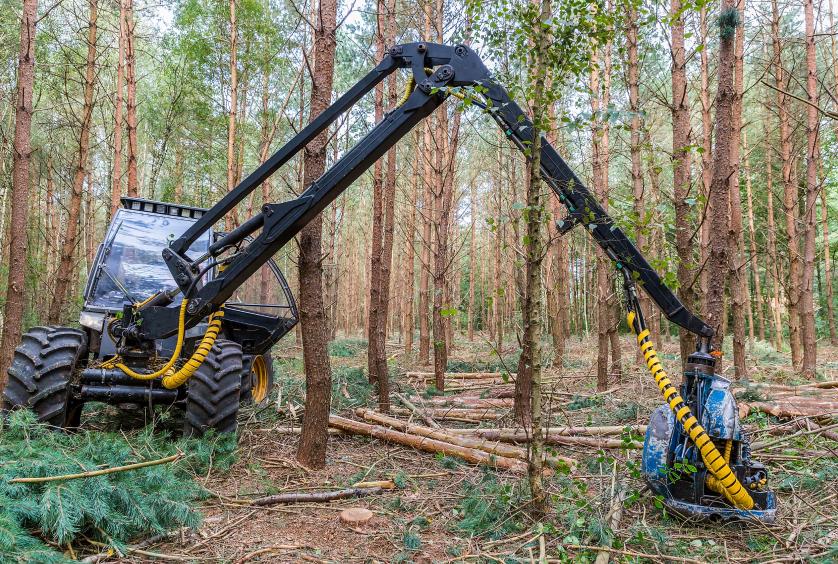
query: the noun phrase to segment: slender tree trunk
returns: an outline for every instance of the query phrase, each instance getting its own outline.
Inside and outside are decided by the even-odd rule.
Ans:
[[[404,272],[404,300],[402,310],[402,327],[401,332],[403,336],[406,357],[410,357],[413,351],[414,307],[415,261],[415,252],[414,248],[415,240],[416,209],[419,196],[420,180],[419,170],[414,170],[412,177],[412,186],[410,190],[408,216],[405,239],[404,256],[405,267]],[[414,132],[414,140],[415,150],[419,152],[420,136],[418,128]],[[414,166],[419,166],[415,162]]]
[[[304,465],[311,468],[321,468],[325,465],[331,392],[331,372],[328,351],[328,331],[324,306],[321,259],[322,217],[319,215],[301,230],[299,263],[301,328],[306,385],[305,416],[296,458]],[[329,106],[331,102],[336,41],[336,0],[319,0],[314,34],[313,65],[309,121],[313,120]],[[324,173],[328,138],[327,132],[323,132],[309,144],[304,152],[304,185],[308,186]]]
[[[13,148],[13,157],[11,217],[8,245],[8,277],[4,310],[2,338],[0,342],[0,392],[4,389],[14,350],[21,338],[21,327],[25,301],[25,284],[27,260],[27,229],[29,210],[31,143],[31,126],[33,110],[33,90],[35,67],[35,40],[37,16],[37,0],[24,0],[21,15],[16,98],[15,103],[15,126]]]
[[[671,74],[672,96],[672,143],[673,187],[675,214],[676,248],[678,257],[677,274],[680,297],[688,309],[694,310],[697,302],[695,287],[695,267],[693,255],[693,207],[689,202],[691,192],[690,165],[690,111],[687,87],[686,52],[684,32],[684,18],[681,0],[671,0],[670,14],[671,22],[671,49],[672,61]],[[695,336],[679,327],[679,340],[682,364],[695,349]]]
[[[591,108],[593,116],[592,142],[593,182],[595,195],[604,209],[608,209],[608,189],[605,170],[607,166],[606,127],[600,114],[604,107],[604,98],[600,65],[600,55],[604,52],[599,50],[592,56],[590,81],[591,93]],[[601,250],[597,249],[596,254],[597,258],[596,277],[598,347],[596,369],[597,391],[607,390],[609,371],[609,356],[611,315],[610,296],[611,292],[610,261]],[[607,45],[604,50],[610,49]]]
[[[133,0],[124,0],[125,50],[125,72],[127,93],[126,114],[126,122],[128,141],[127,170],[127,193],[129,197],[139,197],[138,184],[137,157],[138,153],[137,132],[136,77],[135,32],[135,25],[133,13]]]
[[[721,5],[718,77],[718,88],[715,101],[716,109],[716,140],[714,150],[713,172],[710,193],[711,233],[718,234],[710,240],[710,251],[708,259],[708,285],[706,318],[709,324],[716,330],[717,338],[716,346],[720,349],[725,335],[720,332],[723,324],[725,287],[729,271],[728,242],[726,238],[718,235],[729,233],[729,203],[730,179],[734,172],[731,162],[731,147],[736,131],[733,127],[733,108],[735,97],[733,70],[735,62],[734,41],[736,21],[738,17],[733,0],[723,0]]]
[[[747,377],[745,354],[745,322],[747,311],[748,297],[747,280],[745,270],[745,259],[743,225],[739,171],[743,95],[744,91],[744,8],[745,0],[738,0],[737,7],[739,18],[734,45],[735,58],[734,69],[735,95],[733,103],[731,151],[730,161],[731,169],[729,198],[730,202],[730,219],[728,235],[730,274],[731,316],[733,324],[733,350],[735,375],[738,380]]]
[[[702,303],[702,308],[706,316],[709,278],[707,265],[710,252],[710,233],[711,219],[709,202],[713,171],[712,154],[712,131],[711,106],[709,88],[709,56],[708,51],[705,47],[700,53],[700,95],[702,130],[701,183],[702,193],[705,202],[702,211],[701,223],[699,228],[700,246],[700,259],[701,271],[699,279],[699,284]],[[707,7],[702,4],[700,11],[700,32],[702,43],[706,45],[708,36],[707,21]]]
[[[89,19],[87,39],[87,55],[84,90],[84,98],[79,138],[78,155],[72,186],[66,230],[63,239],[61,255],[53,296],[48,317],[48,323],[55,324],[61,320],[62,312],[73,275],[75,258],[79,240],[79,224],[84,184],[89,160],[90,131],[92,123],[95,77],[97,27],[97,0],[89,0]]]
[[[644,255],[648,256],[649,248],[647,233],[649,229],[648,212],[649,207],[645,199],[645,190],[642,169],[641,144],[641,110],[639,100],[638,23],[637,4],[633,1],[629,1],[627,17],[627,51],[628,61],[627,76],[629,103],[629,107],[631,114],[629,147],[631,166],[631,180],[633,200],[633,208],[636,216],[635,235],[635,243],[637,247]],[[651,315],[652,302],[645,292],[641,291],[639,296],[640,306],[645,314]],[[636,358],[639,362],[643,362],[642,352],[637,348]],[[658,335],[652,335],[653,340],[658,341]]]
[[[530,88],[533,95],[532,105],[534,121],[532,151],[526,197],[527,204],[526,225],[527,238],[524,250],[526,258],[526,285],[522,311],[523,333],[523,347],[522,358],[526,356],[531,384],[529,412],[530,432],[532,438],[528,460],[528,476],[532,499],[532,514],[535,519],[542,518],[548,511],[548,500],[543,481],[544,450],[542,424],[542,357],[541,344],[542,326],[540,314],[542,303],[542,264],[545,253],[544,230],[543,224],[546,210],[540,167],[541,147],[541,132],[549,121],[548,114],[548,102],[545,98],[547,79],[547,61],[543,52],[551,41],[548,29],[538,23],[549,21],[552,16],[551,0],[541,0],[539,22],[536,22],[529,72]]]
[[[800,369],[802,361],[802,347],[799,312],[801,271],[802,268],[797,230],[798,206],[797,186],[793,178],[792,142],[789,118],[788,97],[780,91],[787,91],[787,83],[783,66],[777,0],[772,0],[772,21],[771,28],[775,82],[777,90],[777,105],[779,120],[780,150],[784,191],[783,204],[786,226],[789,262],[788,282],[786,289],[789,319],[789,341],[794,369]]]
[[[474,178],[470,183],[470,238],[469,261],[469,300],[467,322],[467,337],[470,342],[474,342],[475,286],[476,250],[476,216],[477,212],[476,195],[476,182]]]
[[[778,258],[776,246],[776,227],[774,218],[772,149],[767,130],[765,137],[766,170],[767,218],[768,257],[771,265],[770,269],[773,292],[773,298],[770,309],[773,323],[773,344],[777,352],[782,352],[783,330],[781,310],[782,306],[782,286],[779,273]]]
[[[113,217],[120,203],[120,198],[122,194],[122,152],[123,118],[123,102],[125,60],[126,28],[125,22],[126,14],[126,5],[125,0],[120,0],[118,54],[115,100],[114,123],[113,158],[111,198],[109,217]]]
[[[838,334],[836,331],[836,321],[834,309],[834,296],[830,247],[830,238],[829,234],[826,190],[825,186],[821,192],[821,217],[824,251],[824,269],[827,312],[830,340],[833,345],[838,345]]]
[[[759,257],[757,253],[757,241],[754,218],[755,216],[752,189],[751,172],[749,154],[747,142],[747,136],[743,134],[743,149],[746,155],[744,163],[745,175],[746,191],[748,206],[748,222],[750,245],[750,258],[749,260],[754,280],[754,298],[756,309],[756,322],[758,325],[758,337],[760,341],[765,341],[766,337],[766,331],[763,300],[762,283],[759,270]],[[751,340],[754,336],[752,330]]]
[[[819,188],[818,171],[818,149],[819,117],[817,108],[819,104],[816,59],[814,0],[804,0],[804,7],[808,104],[806,128],[807,138],[806,163],[806,198],[803,216],[804,232],[804,259],[801,283],[800,307],[803,353],[802,371],[805,377],[811,379],[815,376],[817,365],[817,336],[815,322],[814,299],[814,277],[816,254],[815,244],[817,227],[816,208]]]
[[[238,83],[237,50],[238,37],[236,13],[236,0],[229,0],[229,17],[230,29],[229,33],[230,57],[229,63],[230,83],[230,92],[228,114],[227,141],[227,192],[233,191],[236,184],[236,160],[235,149],[238,102]],[[239,225],[238,210],[234,207],[228,214],[226,218],[226,230],[230,231]]]

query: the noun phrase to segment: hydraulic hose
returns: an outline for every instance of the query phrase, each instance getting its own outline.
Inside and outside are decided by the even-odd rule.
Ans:
[[[702,458],[711,475],[707,478],[706,483],[709,488],[721,494],[736,508],[749,510],[754,507],[753,499],[741,484],[728,464],[732,445],[730,441],[726,446],[726,457],[721,454],[682,398],[669,379],[658,357],[650,337],[650,331],[639,323],[635,325],[636,313],[630,310],[627,317],[628,324],[637,335],[637,340],[649,370],[656,382],[664,398],[690,438],[698,448]]]
[[[135,379],[143,381],[149,381],[163,376],[162,383],[165,388],[174,389],[186,382],[203,363],[216,340],[221,328],[222,319],[224,315],[223,308],[214,313],[210,316],[207,329],[199,345],[188,361],[177,371],[173,371],[173,366],[179,358],[182,350],[185,334],[185,323],[187,299],[183,299],[179,313],[177,342],[172,356],[163,367],[156,371],[149,373],[136,372],[124,364],[119,362],[117,357],[102,364],[103,367],[114,367],[118,368],[127,375]]]
[[[198,347],[188,361],[176,372],[166,375],[162,381],[163,386],[168,389],[174,389],[185,383],[204,362],[212,347],[220,331],[224,311],[221,309],[210,316],[207,330]]]
[[[183,298],[179,312],[178,325],[178,335],[174,352],[172,356],[164,366],[155,372],[147,373],[138,373],[119,361],[119,357],[116,357],[103,363],[101,367],[106,368],[117,367],[125,374],[137,380],[146,381],[155,379],[168,373],[172,368],[179,357],[181,352],[185,333],[185,322],[188,300]]]

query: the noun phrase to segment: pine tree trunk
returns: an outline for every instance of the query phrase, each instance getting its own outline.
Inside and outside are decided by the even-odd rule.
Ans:
[[[311,468],[321,468],[325,465],[331,392],[331,373],[328,352],[328,331],[323,299],[323,288],[321,260],[322,218],[320,214],[300,231],[299,277],[300,281],[299,305],[306,386],[305,415],[296,458],[305,466]],[[309,121],[313,120],[329,106],[331,102],[336,41],[335,33],[337,4],[336,0],[319,0],[316,25],[314,30],[313,69],[310,104]],[[304,152],[304,185],[308,186],[323,174],[325,167],[328,133],[323,132],[309,144]]]
[[[735,62],[734,42],[735,28],[731,22],[738,18],[733,0],[722,0],[720,20],[725,24],[720,27],[718,78],[718,88],[715,101],[716,114],[714,158],[710,197],[711,233],[717,235],[711,238],[709,255],[707,265],[708,271],[708,285],[705,314],[708,322],[715,330],[717,335],[716,344],[720,350],[724,337],[721,331],[725,307],[724,300],[725,288],[729,270],[728,242],[725,236],[729,230],[729,205],[730,179],[734,172],[731,162],[731,146],[737,133],[733,126],[733,108],[735,97],[733,70]],[[721,373],[721,365],[716,369]]]
[[[641,110],[639,100],[639,70],[638,43],[638,20],[637,7],[634,2],[629,2],[626,25],[628,66],[627,71],[627,82],[629,101],[629,110],[631,114],[629,147],[631,166],[631,179],[633,202],[633,207],[635,215],[635,245],[646,256],[650,255],[647,233],[649,225],[642,168],[641,145]],[[640,308],[647,315],[651,315],[652,302],[645,292],[641,291],[639,295]],[[635,359],[639,362],[644,362],[642,353],[638,347]],[[652,341],[658,341],[658,335],[652,335]]]
[[[123,118],[123,102],[126,40],[126,0],[120,0],[119,27],[117,73],[116,84],[114,122],[113,159],[111,198],[109,217],[113,217],[120,203],[122,179],[122,154]]]
[[[414,170],[412,177],[412,184],[409,195],[407,224],[405,229],[404,268],[402,319],[401,333],[403,337],[405,356],[410,358],[413,352],[414,308],[415,274],[415,236],[417,208],[417,204],[419,197],[420,180],[419,170]],[[414,131],[414,142],[415,150],[419,152],[420,136],[419,130]]]
[[[62,312],[73,277],[75,258],[79,240],[79,224],[84,184],[89,160],[90,131],[92,122],[95,80],[97,25],[97,0],[89,0],[89,18],[87,40],[87,54],[84,89],[84,98],[80,128],[77,163],[73,179],[66,230],[62,242],[62,248],[53,297],[48,316],[48,324],[58,324],[61,320]]]
[[[611,287],[609,274],[610,270],[610,261],[601,250],[596,249],[596,264],[597,328],[598,342],[596,368],[596,383],[598,392],[607,389],[609,370],[609,352],[610,342],[609,329],[611,322],[611,309],[609,305]],[[590,80],[592,121],[592,160],[594,193],[603,209],[608,210],[608,188],[605,184],[605,176],[604,169],[607,165],[605,154],[607,150],[604,146],[604,125],[600,113],[602,109],[602,94],[600,62],[601,51],[596,51],[592,56]]]
[[[691,192],[690,163],[690,111],[687,87],[686,54],[684,31],[684,19],[681,0],[671,0],[670,10],[672,67],[671,72],[672,100],[672,146],[674,206],[675,210],[676,248],[678,257],[677,276],[680,298],[688,309],[694,310],[697,300],[695,289],[695,270],[692,241],[694,221],[692,207],[688,202]],[[695,336],[682,328],[678,328],[682,364],[695,349]]]
[[[830,340],[833,345],[838,345],[838,335],[836,332],[836,321],[834,309],[834,295],[832,273],[828,219],[826,192],[825,186],[821,192],[821,217],[823,237],[824,253],[824,269],[827,312]]]
[[[529,410],[530,434],[532,438],[528,460],[528,475],[532,501],[531,515],[537,520],[547,514],[548,500],[543,481],[544,445],[542,426],[542,360],[541,341],[542,329],[540,313],[542,297],[542,263],[544,255],[544,218],[546,211],[544,188],[541,179],[540,159],[541,155],[541,132],[549,121],[547,102],[544,97],[547,81],[547,62],[543,51],[551,43],[550,34],[540,22],[547,22],[552,16],[551,0],[541,0],[539,21],[535,23],[535,31],[529,71],[530,87],[533,96],[532,107],[534,124],[532,150],[526,198],[527,209],[526,222],[527,242],[524,249],[526,258],[526,285],[522,311],[523,333],[523,348],[522,359],[526,354],[531,388]]]
[[[736,29],[734,45],[735,60],[734,69],[735,94],[733,105],[730,165],[731,169],[729,197],[730,201],[730,219],[728,235],[730,274],[731,315],[733,327],[733,350],[735,374],[736,379],[743,379],[747,377],[747,371],[745,359],[745,324],[748,300],[747,281],[745,270],[745,261],[742,211],[739,173],[741,125],[742,121],[742,107],[744,88],[744,0],[738,0],[737,8],[739,15],[739,24]]]
[[[811,379],[815,377],[817,365],[817,336],[815,322],[814,299],[814,277],[816,254],[815,244],[817,227],[816,214],[815,210],[820,187],[818,179],[818,146],[819,118],[818,111],[819,99],[816,60],[814,0],[804,0],[804,8],[808,104],[807,109],[806,191],[805,208],[803,215],[804,233],[804,258],[800,299],[800,308],[803,354],[802,370],[805,377]]]
[[[712,221],[710,213],[710,191],[712,180],[712,132],[711,105],[709,89],[709,56],[708,51],[705,47],[700,54],[700,93],[702,132],[701,179],[701,192],[705,202],[702,211],[701,223],[699,228],[700,248],[700,263],[702,267],[699,279],[699,285],[702,303],[702,310],[706,316],[709,278],[707,265],[710,251],[710,228]],[[700,9],[700,34],[702,43],[706,45],[708,36],[707,23],[707,7],[703,4]]]
[[[776,230],[774,216],[773,193],[773,179],[772,150],[767,130],[765,137],[766,170],[767,218],[768,257],[771,265],[770,270],[772,282],[773,298],[769,309],[772,316],[773,334],[772,343],[778,353],[782,351],[783,328],[782,321],[782,288],[780,279],[776,246]]]
[[[754,215],[754,208],[749,154],[747,142],[747,136],[743,133],[743,150],[746,156],[744,162],[745,174],[746,192],[748,207],[748,223],[750,246],[750,256],[749,260],[754,282],[754,301],[756,308],[756,323],[758,324],[757,333],[760,341],[765,341],[766,337],[766,332],[761,279],[759,269],[759,257],[757,253],[757,246]],[[752,323],[751,328],[751,340],[753,341],[754,336]]]
[[[475,292],[476,244],[476,217],[477,211],[475,178],[470,183],[470,234],[469,265],[469,300],[467,320],[467,337],[470,342],[474,342]]]
[[[779,26],[780,18],[776,0],[772,0],[772,18],[771,31],[773,50],[773,58],[775,84],[777,89],[777,107],[779,122],[780,152],[784,193],[783,202],[783,209],[786,220],[786,232],[789,262],[788,281],[786,287],[789,321],[789,340],[793,365],[796,370],[801,367],[802,359],[799,305],[800,300],[801,262],[797,230],[798,204],[797,186],[793,178],[792,142],[789,118],[788,97],[780,91],[787,91],[787,82],[782,62],[781,41]]]
[[[33,89],[35,69],[35,41],[37,17],[37,0],[24,0],[21,15],[16,97],[15,104],[15,125],[13,147],[13,162],[11,204],[8,246],[8,277],[4,310],[2,338],[0,342],[0,392],[4,389],[7,377],[7,370],[10,365],[14,351],[21,338],[21,327],[25,302],[25,284],[27,265],[27,229],[29,209],[31,146],[31,126],[33,110]]]
[[[126,124],[128,140],[127,171],[127,193],[129,197],[139,197],[138,185],[137,158],[138,153],[137,132],[136,77],[135,32],[135,25],[133,13],[133,0],[124,0],[125,44],[125,73],[127,94],[126,111]]]
[[[235,149],[238,102],[238,90],[237,45],[238,37],[236,13],[236,0],[229,0],[229,17],[230,29],[229,33],[230,57],[229,63],[230,85],[227,136],[227,192],[233,191],[236,184],[236,160]],[[238,211],[235,207],[227,214],[225,225],[228,232],[232,230],[239,225]]]

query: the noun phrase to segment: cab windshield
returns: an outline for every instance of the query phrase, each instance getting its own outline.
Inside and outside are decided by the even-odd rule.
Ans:
[[[96,268],[90,275],[93,279],[88,305],[92,307],[121,310],[126,301],[135,302],[141,301],[161,290],[171,290],[177,286],[172,278],[171,274],[162,257],[162,251],[174,239],[180,236],[195,222],[191,219],[129,210],[119,208],[105,239]],[[200,256],[207,251],[210,240],[209,233],[190,246],[189,254],[194,257]],[[182,296],[178,295],[175,301],[179,302]]]

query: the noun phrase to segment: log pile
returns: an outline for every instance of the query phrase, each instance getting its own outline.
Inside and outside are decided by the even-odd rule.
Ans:
[[[739,401],[740,417],[746,416],[751,410],[756,409],[779,418],[814,417],[834,418],[838,416],[838,382],[814,382],[798,386],[759,383],[750,385],[750,389],[755,390],[766,399],[751,401]]]
[[[433,439],[489,453],[501,457],[511,458],[526,461],[527,457],[526,449],[510,445],[503,442],[482,437],[476,438],[458,434],[452,430],[431,428],[412,424],[365,408],[357,408],[356,414],[366,420],[380,425],[384,425],[403,432]],[[552,467],[574,466],[577,462],[570,458],[558,456],[547,456],[544,461]]]

